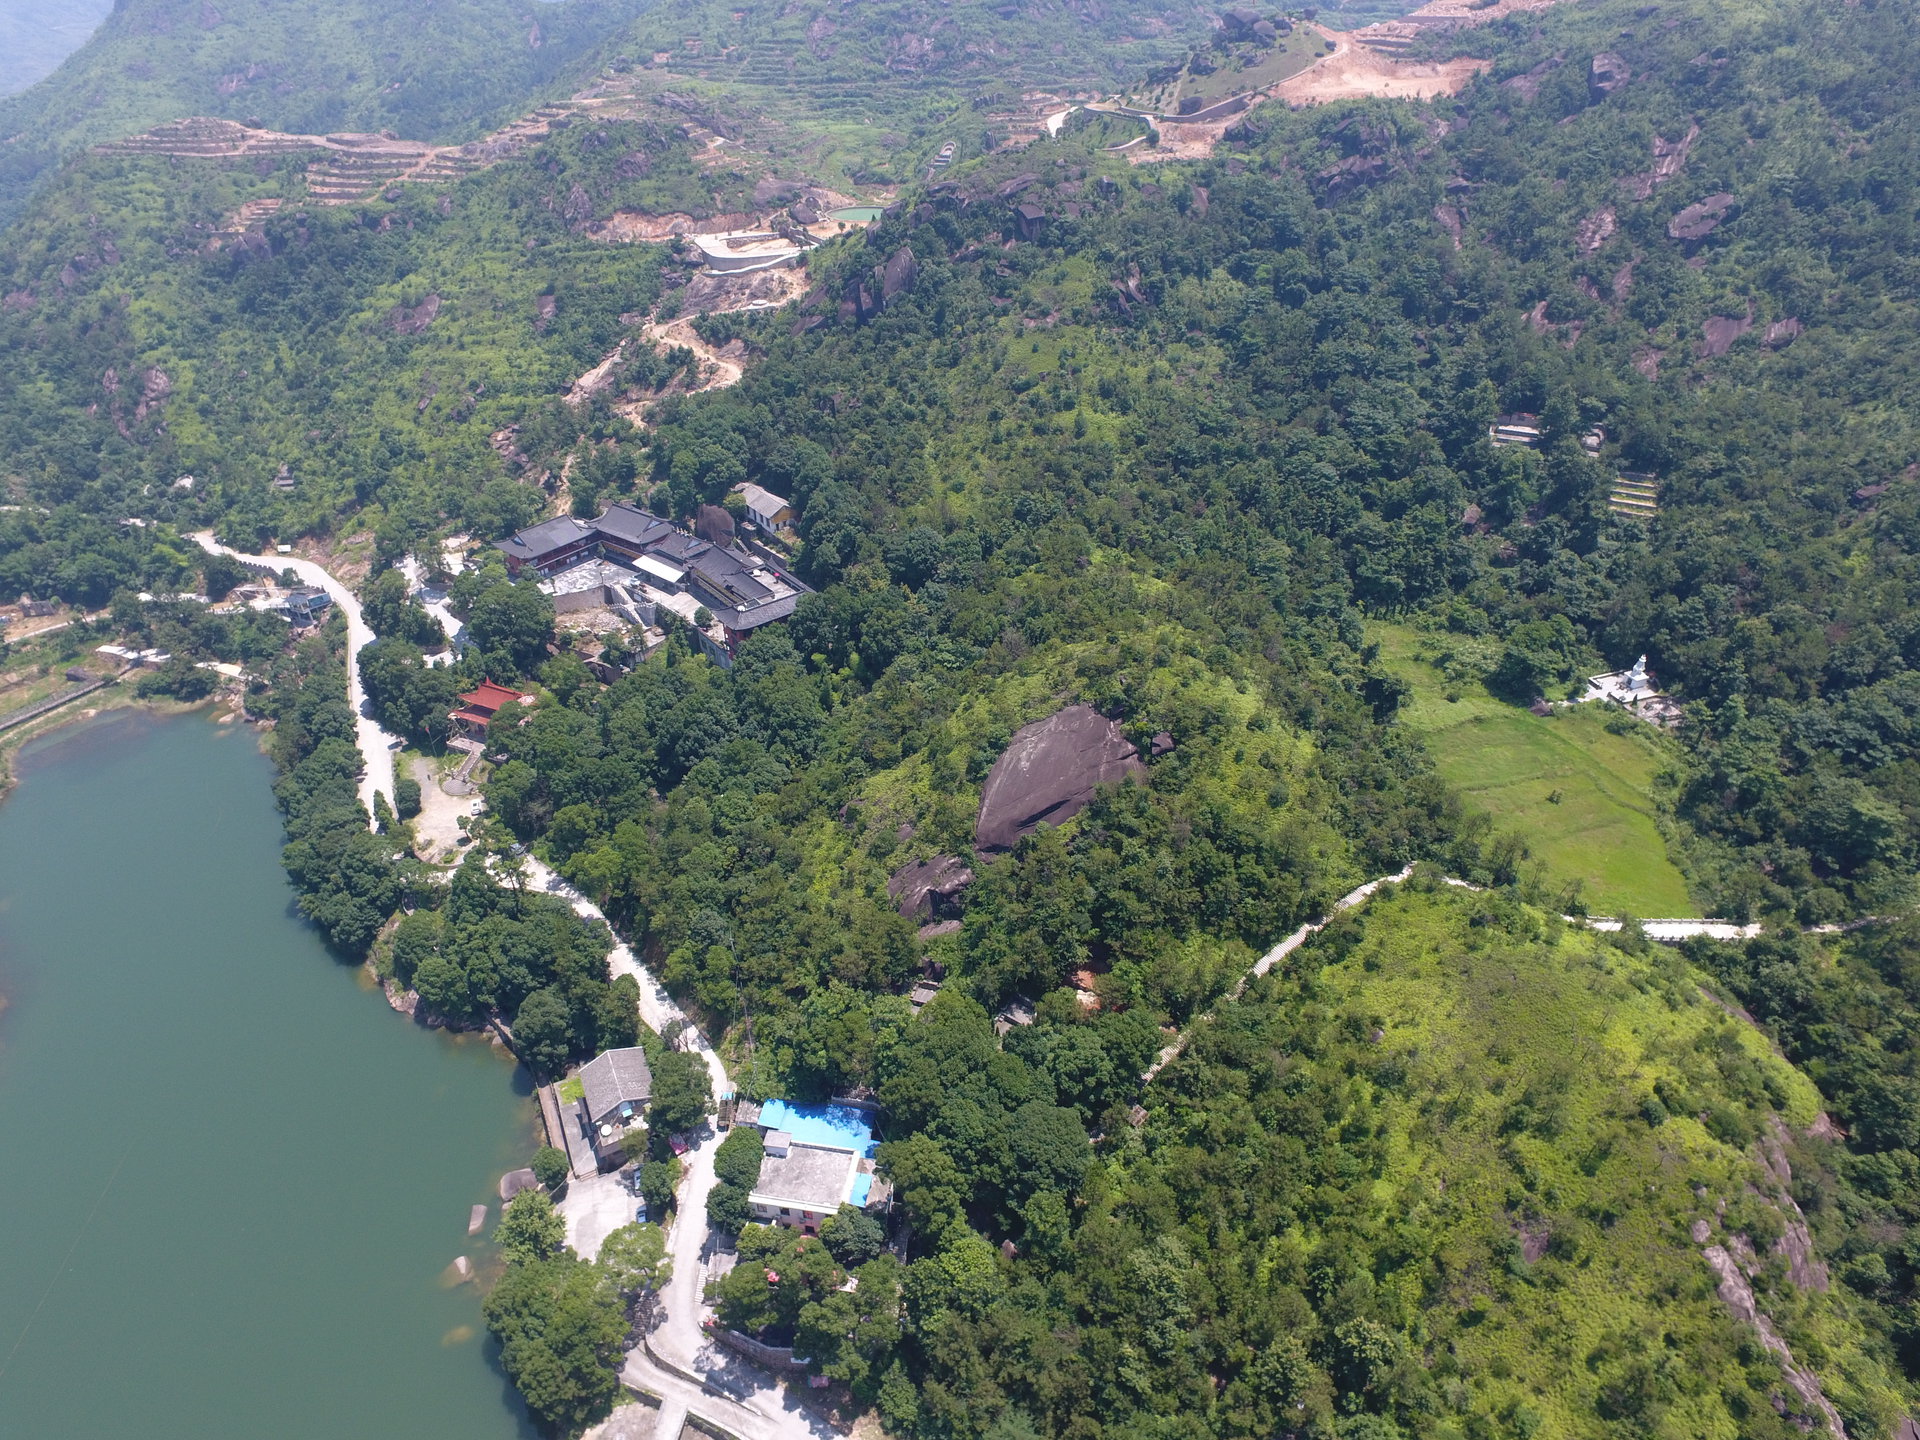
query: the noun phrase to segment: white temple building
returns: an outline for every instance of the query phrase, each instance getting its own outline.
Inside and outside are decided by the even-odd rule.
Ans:
[[[1663,726],[1677,726],[1681,717],[1680,705],[1657,689],[1647,667],[1647,658],[1643,653],[1628,671],[1591,676],[1580,701],[1609,701],[1621,705],[1638,717]]]

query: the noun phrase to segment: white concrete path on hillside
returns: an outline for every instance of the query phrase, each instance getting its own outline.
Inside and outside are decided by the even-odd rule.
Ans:
[[[1277,962],[1298,948],[1327,925],[1336,915],[1364,903],[1383,885],[1401,882],[1410,877],[1414,867],[1410,864],[1401,871],[1366,882],[1337,901],[1327,916],[1299,927],[1262,955],[1228,994],[1228,1000],[1237,1000],[1253,980],[1268,973]],[[1150,1082],[1162,1069],[1182,1052],[1195,1026],[1212,1017],[1210,1011],[1183,1029],[1175,1041],[1162,1049],[1142,1076],[1142,1082]]]
[[[452,613],[446,592],[436,590],[428,584],[425,569],[416,556],[409,554],[396,564],[408,584],[409,590],[440,627],[449,643],[450,649],[456,654],[465,648],[467,641],[465,625]]]
[[[374,794],[384,794],[391,805],[394,788],[394,754],[403,744],[402,738],[384,730],[372,716],[360,680],[358,653],[375,638],[363,617],[359,601],[352,589],[314,562],[292,556],[247,554],[218,543],[210,532],[200,532],[191,536],[203,549],[239,560],[243,565],[275,574],[291,569],[303,583],[325,591],[347,617],[349,702],[355,716],[357,742],[365,769],[359,785],[359,797],[372,825]]]
[[[683,1026],[678,1048],[701,1055],[709,1071],[716,1097],[731,1090],[731,1082],[724,1066],[697,1027],[616,933],[615,946],[608,959],[612,976],[631,975],[640,988],[640,1014],[651,1029],[662,1033],[675,1022]],[[535,856],[528,854],[523,860],[533,889],[563,898],[579,916],[611,924],[598,906]]]
[[[1410,878],[1415,867],[1411,863],[1398,872],[1368,881],[1339,899],[1324,918],[1301,925],[1260,957],[1228,994],[1227,1000],[1238,1000],[1255,978],[1266,975],[1273,966],[1325,927],[1337,915],[1367,902],[1382,886],[1401,883]],[[1647,938],[1667,944],[1698,936],[1725,941],[1753,938],[1761,933],[1762,926],[1715,919],[1667,919],[1640,921]],[[1143,1082],[1151,1082],[1159,1072],[1182,1052],[1195,1027],[1212,1017],[1210,1011],[1191,1022],[1173,1041],[1162,1049],[1142,1076]],[[1562,915],[1563,921],[1602,932],[1618,932],[1625,922],[1617,918]],[[1441,877],[1448,886],[1476,891],[1484,888],[1451,876]]]

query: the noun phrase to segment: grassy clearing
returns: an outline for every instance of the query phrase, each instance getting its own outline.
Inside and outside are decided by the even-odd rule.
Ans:
[[[1597,707],[1579,707],[1542,718],[1497,699],[1476,682],[1451,683],[1419,652],[1436,638],[1402,627],[1379,625],[1370,629],[1385,668],[1414,688],[1402,718],[1424,738],[1443,777],[1497,822],[1520,833],[1557,883],[1580,885],[1582,898],[1595,913],[1628,913],[1644,917],[1685,917],[1700,914],[1654,820],[1653,788],[1667,758],[1667,741],[1650,727],[1637,726],[1622,735],[1607,729],[1607,715]]]
[[[1172,81],[1138,91],[1130,96],[1128,102],[1167,113],[1175,109],[1182,98],[1197,98],[1207,104],[1278,83],[1305,69],[1331,49],[1318,32],[1300,26],[1270,49],[1243,42],[1229,47],[1224,55],[1215,54],[1217,68],[1204,76],[1185,71]]]

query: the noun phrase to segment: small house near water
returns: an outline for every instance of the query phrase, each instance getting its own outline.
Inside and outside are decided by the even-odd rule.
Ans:
[[[643,1049],[631,1047],[605,1051],[582,1068],[580,1077],[583,1093],[580,1109],[583,1126],[601,1169],[615,1168],[625,1160],[623,1139],[630,1128],[644,1125],[645,1110],[651,1094],[651,1074]]]

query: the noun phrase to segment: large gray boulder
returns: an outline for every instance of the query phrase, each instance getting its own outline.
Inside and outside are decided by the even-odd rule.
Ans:
[[[1736,206],[1736,199],[1731,193],[1718,193],[1681,210],[1669,221],[1668,232],[1673,239],[1691,242],[1702,239],[1718,228]]]
[[[1018,730],[993,767],[984,786],[976,828],[976,849],[987,854],[1009,851],[1024,836],[1043,823],[1060,824],[1085,809],[1098,785],[1118,782],[1145,771],[1145,765],[1118,725],[1086,705],[1073,705]]]
[[[1631,68],[1621,55],[1611,52],[1601,52],[1592,58],[1588,80],[1590,103],[1599,103],[1628,83],[1632,76]]]
[[[881,288],[883,305],[892,303],[897,297],[910,291],[916,283],[919,272],[917,260],[909,246],[901,246],[882,267],[877,267],[877,275]]]
[[[890,877],[887,888],[901,915],[910,918],[929,919],[939,912],[944,914],[961,891],[975,879],[974,872],[966,862],[958,857],[942,855],[903,866]]]

